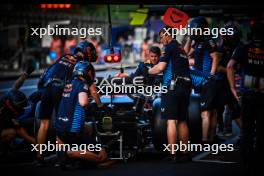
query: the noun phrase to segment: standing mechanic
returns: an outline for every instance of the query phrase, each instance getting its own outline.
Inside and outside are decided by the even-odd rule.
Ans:
[[[182,155],[176,156],[172,146],[177,143],[178,136],[182,143],[187,144],[189,136],[189,132],[186,120],[187,120],[190,94],[191,86],[191,81],[190,77],[188,60],[183,50],[178,42],[172,38],[172,36],[164,32],[170,29],[169,27],[165,27],[159,31],[160,41],[165,47],[165,51],[158,64],[148,70],[148,74],[153,74],[155,75],[163,72],[163,85],[168,87],[168,92],[161,95],[161,118],[167,120],[167,135],[168,143],[171,147],[172,161],[188,161],[191,159],[186,151],[180,154]]]
[[[230,85],[231,90],[233,94],[238,101],[241,99],[241,119],[242,123],[241,140],[241,155],[243,167],[246,175],[261,175],[263,168],[261,162],[263,159],[263,154],[264,140],[263,136],[264,132],[263,128],[264,106],[264,40],[263,33],[264,27],[264,23],[256,23],[252,28],[252,41],[245,45],[236,48],[233,54],[231,59],[228,64],[227,69],[227,74]],[[234,66],[238,63],[241,67],[241,75],[242,79],[241,84],[241,98],[237,93],[235,88],[234,77]],[[256,136],[256,143],[254,146],[254,139]]]
[[[66,151],[66,156],[73,158],[78,158],[99,163],[105,161],[107,158],[107,154],[105,150],[99,145],[85,132],[87,127],[85,127],[85,112],[89,102],[88,98],[88,94],[90,93],[99,107],[103,107],[96,89],[94,82],[95,72],[93,66],[88,62],[79,61],[76,65],[73,72],[73,78],[71,82],[65,85],[64,90],[60,104],[58,114],[56,120],[56,124],[57,138],[60,144],[64,143],[69,144],[87,145],[92,144],[93,146],[90,151],[85,146],[85,152],[79,150],[77,151]]]
[[[217,104],[216,95],[217,95],[216,88],[217,90],[215,76],[217,69],[218,59],[217,52],[217,48],[216,44],[214,40],[212,40],[210,36],[206,36],[203,34],[192,34],[188,40],[184,48],[189,57],[194,60],[194,68],[191,72],[192,79],[195,90],[200,93],[201,98],[201,102],[200,104],[201,108],[202,126],[202,142],[205,143],[212,142],[215,136],[215,132],[217,123],[217,118],[215,109]],[[207,27],[208,27],[208,23],[204,17],[199,16],[193,19],[190,23],[190,28],[201,28],[202,30]],[[192,41],[194,41],[194,43],[191,48]]]
[[[71,79],[73,70],[75,65],[78,60],[87,60],[90,62],[95,62],[97,57],[96,49],[92,44],[86,41],[81,41],[76,47],[75,52],[74,50],[74,55],[66,55],[60,58],[44,72],[39,82],[38,88],[41,93],[41,101],[39,113],[40,123],[40,127],[38,131],[37,140],[37,144],[42,144],[46,143],[47,133],[49,126],[50,121],[52,117],[52,115],[54,108],[57,114],[58,107],[61,97],[63,90],[64,85]],[[38,152],[37,158],[37,162],[36,164],[40,166],[44,164],[44,160],[42,156]]]
[[[229,28],[233,29],[233,35],[223,35],[221,36],[222,40],[222,44],[219,49],[220,57],[218,68],[218,74],[221,79],[220,86],[218,86],[218,88],[219,92],[218,92],[221,104],[217,109],[217,116],[219,124],[218,130],[219,130],[220,134],[227,136],[232,135],[232,120],[236,120],[235,121],[239,128],[240,126],[241,128],[240,115],[240,106],[238,102],[231,92],[229,84],[227,77],[227,65],[236,47],[241,46],[242,44],[240,40],[241,35],[241,31],[239,29],[237,25],[232,24],[228,24],[224,26],[227,30]],[[223,123],[223,115],[225,108],[226,106],[227,115],[225,118],[225,126]],[[222,127],[220,124],[223,124]]]

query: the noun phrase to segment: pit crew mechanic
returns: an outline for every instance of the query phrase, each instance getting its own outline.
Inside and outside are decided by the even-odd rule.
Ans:
[[[26,96],[23,92],[19,91],[19,89],[34,70],[34,66],[28,66],[27,70],[23,73],[21,75],[15,82],[10,91],[9,91],[1,97],[0,102],[0,126],[1,142],[3,142],[7,144],[11,142],[17,135],[21,137],[26,141],[30,143],[35,144],[36,142],[33,136],[30,136],[27,131],[24,125],[26,124],[24,124],[27,119],[29,114],[33,108],[33,107],[29,106],[32,104],[28,104],[28,100]],[[33,99],[35,94],[34,94],[28,99]]]
[[[130,74],[130,76],[133,80],[134,77],[140,76],[144,76],[144,67],[146,67],[151,68],[159,62],[159,59],[161,55],[161,51],[159,47],[155,46],[151,46],[149,50],[148,59],[146,61],[142,62],[139,63],[135,72]]]
[[[167,26],[160,30],[159,34],[160,38],[160,42],[165,46],[165,50],[164,54],[160,59],[159,63],[152,68],[149,69],[145,67],[149,74],[155,75],[163,72],[163,85],[168,87],[168,92],[161,95],[161,118],[167,120],[167,134],[168,144],[176,144],[178,137],[185,144],[187,144],[189,136],[189,132],[186,120],[187,120],[189,101],[191,90],[191,81],[190,77],[188,60],[185,53],[178,42],[172,38],[172,36],[165,33],[165,30],[169,30]],[[190,159],[187,151],[182,153],[178,156],[175,155],[175,151],[171,150],[170,153],[173,161],[189,161]]]
[[[46,143],[47,133],[54,108],[57,114],[58,107],[61,97],[63,90],[64,85],[70,80],[72,76],[72,72],[77,61],[82,60],[87,60],[90,62],[95,62],[97,58],[97,54],[94,45],[86,41],[81,41],[76,47],[73,55],[68,54],[60,58],[44,72],[40,79],[38,86],[38,89],[41,93],[41,102],[39,111],[40,125],[37,136],[37,143],[40,144]],[[36,163],[37,165],[41,166],[46,163],[44,163],[43,156],[38,152]],[[93,97],[96,94],[92,94]]]
[[[148,53],[147,58],[144,62],[140,62],[137,67],[135,71],[136,72],[131,73],[130,75],[126,74],[119,74],[115,76],[122,77],[128,77],[127,82],[132,82],[132,81],[135,77],[142,76],[146,76],[144,72],[144,67],[152,68],[155,65],[159,62],[159,59],[161,55],[161,51],[159,47],[155,46],[151,46]],[[145,83],[150,84],[154,84],[155,82],[154,77],[149,77],[145,79]]]
[[[94,97],[95,101],[98,105],[102,105],[94,83],[95,72],[93,66],[88,62],[79,61],[74,68],[73,74],[73,78],[70,83],[65,85],[64,90],[60,104],[58,114],[56,118],[56,123],[57,139],[59,144],[65,143],[70,144],[79,144],[77,145],[86,144],[92,144],[96,145],[97,141],[93,139],[84,132],[89,127],[86,127],[85,122],[86,108],[88,105],[88,94],[97,94]],[[106,150],[100,147],[100,150],[92,151],[87,150],[84,154],[83,151],[66,151],[66,156],[73,158],[78,158],[90,161],[98,162],[102,162],[107,160],[107,155]]]
[[[236,99],[241,102],[241,119],[242,123],[241,138],[241,151],[242,167],[244,170],[245,175],[261,175],[263,169],[262,167],[261,160],[263,159],[264,135],[263,127],[264,101],[264,60],[264,39],[263,34],[264,26],[263,22],[257,22],[251,27],[252,37],[252,41],[248,44],[237,47],[234,52],[227,66],[227,75],[231,90]],[[235,87],[234,78],[234,69],[236,64],[240,64],[241,68],[241,75],[242,79],[240,92],[242,93],[241,98],[236,91]],[[256,136],[256,144],[253,143]]]
[[[201,102],[202,132],[202,142],[205,143],[212,142],[215,136],[215,133],[217,121],[216,111],[215,111],[217,103],[216,81],[215,76],[217,69],[218,58],[217,53],[217,49],[216,44],[214,40],[212,40],[210,36],[199,35],[195,35],[190,36],[184,48],[190,59],[190,61],[195,61],[190,63],[195,68],[191,71],[192,81],[196,92],[200,93],[201,98]],[[190,28],[204,28],[208,27],[208,23],[204,17],[200,16],[193,19],[190,23]],[[194,43],[191,47],[191,45],[194,40]]]
[[[232,135],[232,120],[236,120],[235,121],[239,128],[240,126],[241,128],[240,113],[240,108],[241,110],[239,103],[233,95],[230,89],[229,83],[228,82],[226,70],[227,70],[227,65],[236,47],[237,47],[243,44],[240,40],[240,38],[242,33],[237,25],[232,23],[233,22],[230,22],[225,25],[225,29],[232,28],[235,34],[231,35],[222,35],[221,37],[223,42],[219,49],[220,58],[219,61],[218,70],[218,74],[221,79],[221,84],[218,89],[219,89],[218,94],[220,94],[219,98],[220,97],[219,101],[220,101],[222,106],[219,106],[217,112],[217,116],[219,124],[218,129],[219,133],[218,134],[227,136]],[[227,118],[226,116],[225,124],[223,124],[223,115],[225,107],[226,104],[227,106]]]

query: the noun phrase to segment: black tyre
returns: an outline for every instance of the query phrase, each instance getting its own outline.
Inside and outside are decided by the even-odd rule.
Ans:
[[[153,144],[156,150],[161,151],[163,151],[164,147],[163,144],[167,144],[167,134],[166,129],[167,127],[166,120],[161,119],[160,110],[160,104],[161,100],[162,99],[158,98],[154,100],[153,104],[152,129],[152,138]]]

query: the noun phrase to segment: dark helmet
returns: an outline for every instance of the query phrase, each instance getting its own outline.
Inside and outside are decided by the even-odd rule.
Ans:
[[[189,26],[189,28],[201,28],[202,33],[203,31],[203,29],[208,27],[209,25],[207,21],[204,17],[200,16],[194,18],[190,21]],[[191,37],[190,35],[191,39],[198,41],[198,40],[202,40],[204,38],[202,34],[200,36],[200,33],[194,34],[196,33],[192,34]],[[199,32],[201,30],[196,30]]]
[[[85,61],[79,61],[75,66],[73,72],[73,77],[82,77],[88,82],[92,81],[90,80],[91,78],[89,74],[89,71],[93,68],[89,62]]]
[[[75,54],[78,52],[82,52],[84,55],[84,59],[82,60],[86,60],[90,62],[95,62],[98,56],[97,55],[96,49],[94,45],[91,43],[87,41],[81,41],[76,47],[74,51],[74,55]]]
[[[199,16],[194,18],[190,21],[189,26],[191,28],[204,28],[208,27],[208,23],[207,20],[203,17],[201,16]]]
[[[22,92],[18,90],[12,90],[7,93],[7,97],[11,102],[12,106],[14,106],[14,108],[22,109],[26,107],[28,104],[28,100],[25,94]]]

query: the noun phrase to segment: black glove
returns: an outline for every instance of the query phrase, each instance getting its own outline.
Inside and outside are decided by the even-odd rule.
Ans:
[[[28,65],[25,72],[27,72],[25,73],[29,76],[35,69],[32,65]]]
[[[208,78],[208,80],[216,80],[216,76],[214,75],[210,75]]]

